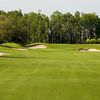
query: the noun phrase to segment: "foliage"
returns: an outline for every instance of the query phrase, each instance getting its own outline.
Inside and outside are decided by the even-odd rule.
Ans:
[[[97,39],[97,44],[100,44],[100,38]]]
[[[87,45],[88,44],[92,43],[90,41],[92,40],[88,39],[86,41]]]
[[[97,39],[96,41],[96,39],[91,39],[90,42],[92,44],[96,44]]]
[[[88,44],[93,44],[100,43],[100,39],[87,39],[86,42]]]
[[[18,44],[24,45],[32,43],[59,43],[78,44],[86,43],[87,39],[96,39],[100,38],[100,18],[94,13],[81,13],[77,11],[73,16],[71,13],[67,13],[63,14],[61,12],[57,11],[56,11],[49,17],[45,15],[44,14],[31,12],[26,14],[23,14],[21,10],[18,11],[14,10],[16,11],[3,12],[5,11],[0,11],[0,43],[11,42],[20,43]]]

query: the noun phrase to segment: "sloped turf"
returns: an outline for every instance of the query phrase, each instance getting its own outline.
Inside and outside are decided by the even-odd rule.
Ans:
[[[0,44],[0,46],[8,48],[20,48],[21,46],[19,44],[15,43],[9,43],[11,42],[7,43]]]

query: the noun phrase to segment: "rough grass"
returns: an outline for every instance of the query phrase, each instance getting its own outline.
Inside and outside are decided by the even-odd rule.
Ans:
[[[77,52],[78,48],[93,48],[100,49],[100,45],[51,45],[45,44],[49,48],[45,49],[40,49],[24,51],[18,51],[10,48],[0,47],[0,51],[8,52],[11,54],[7,57],[0,57],[0,100],[99,100],[100,98],[100,53],[85,53]]]

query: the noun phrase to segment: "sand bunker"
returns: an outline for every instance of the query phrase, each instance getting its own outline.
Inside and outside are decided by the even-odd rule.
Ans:
[[[21,51],[25,51],[29,49],[15,49]]]
[[[15,49],[21,51],[25,51],[29,49],[37,49],[48,48],[44,45],[35,45],[37,46],[33,46],[24,48]]]
[[[29,47],[29,49],[37,49],[48,48],[44,45],[35,45],[37,46]]]
[[[100,52],[100,50],[96,49],[88,49],[88,52]]]
[[[77,51],[82,52],[100,52],[100,50],[96,49],[82,49],[82,48]]]
[[[6,53],[0,53],[0,56],[8,56],[10,54]]]

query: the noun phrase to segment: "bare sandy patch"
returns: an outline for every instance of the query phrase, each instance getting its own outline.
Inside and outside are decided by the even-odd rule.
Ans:
[[[25,51],[29,49],[15,49],[21,51]]]
[[[0,56],[8,56],[10,54],[6,53],[0,53]]]
[[[37,46],[29,47],[29,49],[41,49],[48,48],[44,45],[35,45]]]
[[[100,52],[100,50],[96,49],[88,49],[88,52]]]
[[[82,52],[100,52],[100,50],[96,49],[82,49],[82,48],[77,51]]]

